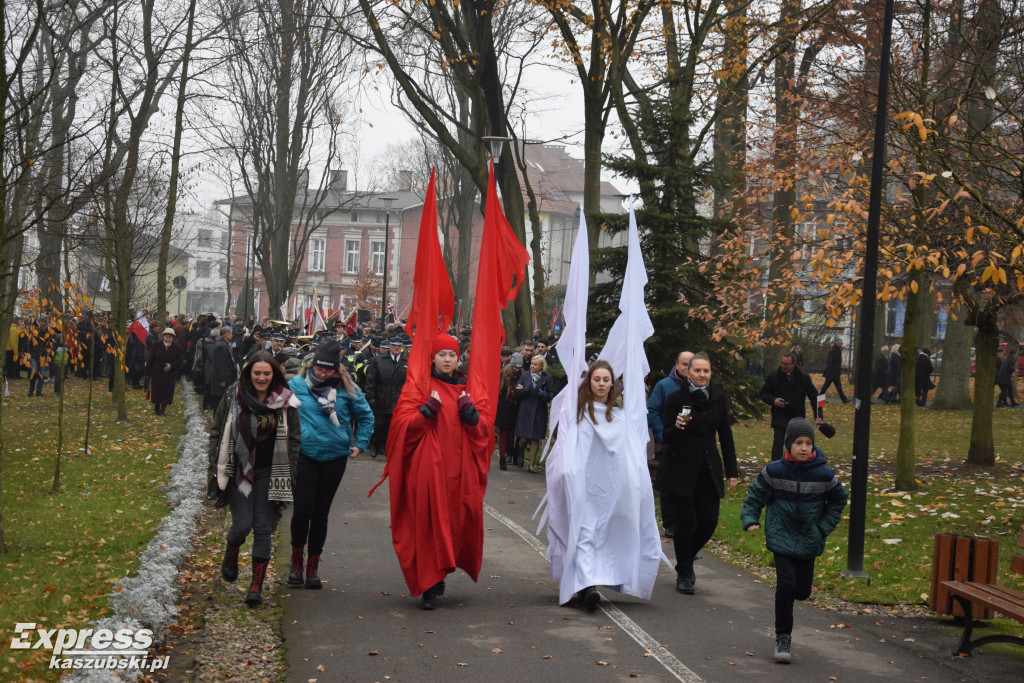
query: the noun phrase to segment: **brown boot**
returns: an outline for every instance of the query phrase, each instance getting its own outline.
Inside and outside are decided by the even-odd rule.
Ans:
[[[301,587],[304,583],[303,575],[304,547],[294,547],[291,558],[290,571],[287,578],[287,585],[293,587]]]
[[[321,589],[322,585],[321,581],[317,574],[318,565],[320,560],[320,555],[310,555],[306,565],[306,574],[305,585],[306,589]]]
[[[252,578],[248,592],[245,597],[245,603],[251,607],[257,606],[263,604],[262,593],[262,588],[269,560],[258,560],[254,557],[252,571]]]

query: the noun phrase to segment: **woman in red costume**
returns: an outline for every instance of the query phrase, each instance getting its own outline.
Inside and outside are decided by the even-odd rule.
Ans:
[[[461,567],[475,582],[479,575],[484,540],[483,502],[493,441],[491,424],[482,421],[470,395],[466,393],[466,380],[457,369],[459,355],[457,340],[443,333],[434,338],[431,353],[430,394],[425,404],[394,414],[391,437],[401,448],[389,450],[388,475],[390,479],[393,540],[406,581],[413,595],[422,594],[421,608],[429,610],[436,606],[436,598],[444,593],[446,575]]]

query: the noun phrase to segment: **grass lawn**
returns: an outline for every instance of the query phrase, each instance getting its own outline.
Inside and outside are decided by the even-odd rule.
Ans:
[[[916,418],[917,472],[918,491],[900,492],[893,490],[893,473],[899,426],[899,406],[874,405],[872,411],[864,568],[871,580],[845,579],[838,574],[847,567],[848,506],[842,523],[829,538],[825,554],[817,561],[815,583],[833,597],[848,601],[893,604],[927,603],[930,586],[933,538],[939,532],[976,535],[1000,541],[999,583],[1024,591],[1024,577],[1006,572],[1009,559],[1016,551],[1016,539],[1024,528],[1024,410],[998,409],[993,417],[997,462],[994,468],[969,468],[963,464],[969,441],[971,412],[941,412],[919,407]],[[733,426],[741,472],[741,485],[724,499],[716,538],[727,544],[718,550],[738,563],[764,570],[772,565],[771,554],[765,550],[763,531],[742,532],[738,514],[749,483],[770,458],[772,435],[767,418],[742,422]],[[818,434],[816,440],[849,492],[854,405],[830,404],[826,408],[826,419],[839,430],[831,441]]]
[[[61,469],[62,491],[51,495],[57,440],[57,401],[51,384],[45,385],[43,397],[27,398],[27,380],[11,381],[11,398],[4,399],[2,439],[5,453],[2,501],[8,553],[0,556],[5,578],[0,590],[0,625],[9,644],[15,622],[36,622],[39,628],[83,628],[109,610],[106,596],[115,581],[135,571],[138,556],[169,509],[162,487],[169,469],[178,457],[178,440],[184,429],[180,395],[162,419],[154,416],[141,391],[128,391],[130,423],[118,424],[105,379],[94,383],[90,456],[83,453],[88,385],[84,380],[70,379],[65,386],[65,453]],[[49,650],[8,650],[0,663],[0,680],[57,680],[57,672],[48,671]]]

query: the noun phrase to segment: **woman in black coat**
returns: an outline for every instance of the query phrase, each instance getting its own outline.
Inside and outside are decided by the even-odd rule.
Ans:
[[[146,376],[149,380],[150,400],[154,405],[154,414],[159,415],[164,415],[167,407],[173,400],[179,370],[183,362],[183,352],[176,340],[176,335],[173,329],[167,328],[163,332],[161,341],[151,345],[148,349],[149,353],[145,369]]]
[[[515,394],[522,372],[522,358],[520,354],[514,354],[512,361],[502,369],[499,390],[499,395],[494,425],[497,432],[500,470],[505,470],[512,461],[514,435],[518,414],[518,405]]]
[[[936,386],[931,380],[931,376],[933,369],[928,349],[921,349],[918,354],[915,366],[915,392],[917,405],[922,406],[926,406],[928,392]]]
[[[554,393],[554,385],[552,377],[546,372],[546,360],[540,356],[534,356],[531,360],[529,372],[524,372],[516,388],[515,395],[519,405],[515,433],[519,440],[525,442],[530,454],[529,472],[536,473],[535,460],[540,441],[546,437],[548,421],[548,405]],[[521,468],[524,462],[523,451],[519,450],[518,463]]]
[[[901,386],[901,365],[900,344],[894,344],[891,349],[888,357],[889,363],[886,378],[886,384],[888,389],[885,399],[887,404],[892,404],[900,402]]]
[[[693,595],[695,579],[693,559],[712,536],[718,523],[720,500],[724,497],[723,464],[730,491],[736,486],[738,476],[736,455],[726,397],[718,387],[712,384],[710,360],[706,354],[698,353],[691,359],[686,379],[682,388],[668,396],[663,413],[663,437],[666,451],[658,470],[655,485],[663,499],[670,498],[676,514],[674,545],[676,555],[677,591]],[[720,457],[715,438],[716,434],[723,450]]]

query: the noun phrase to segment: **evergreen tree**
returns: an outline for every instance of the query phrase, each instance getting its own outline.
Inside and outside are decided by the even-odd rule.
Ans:
[[[655,332],[645,346],[651,369],[648,382],[651,386],[670,372],[680,351],[705,351],[711,359],[714,381],[729,394],[735,412],[758,415],[764,411],[755,388],[761,380],[750,377],[744,352],[727,339],[713,341],[714,330],[705,322],[689,316],[690,302],[703,302],[710,286],[701,266],[703,251],[710,249],[723,223],[701,216],[697,209],[698,198],[711,191],[710,163],[695,163],[689,132],[694,119],[691,112],[674,101],[670,88],[668,96],[650,99],[650,104],[638,107],[635,121],[647,149],[647,160],[626,157],[609,158],[606,165],[625,177],[637,180],[641,188],[636,216],[641,247],[648,276],[646,300]],[[600,275],[592,293],[587,329],[605,337],[618,313],[617,306],[626,264],[626,247],[594,249],[591,266]],[[628,229],[628,215],[604,215],[600,217],[611,235]]]

